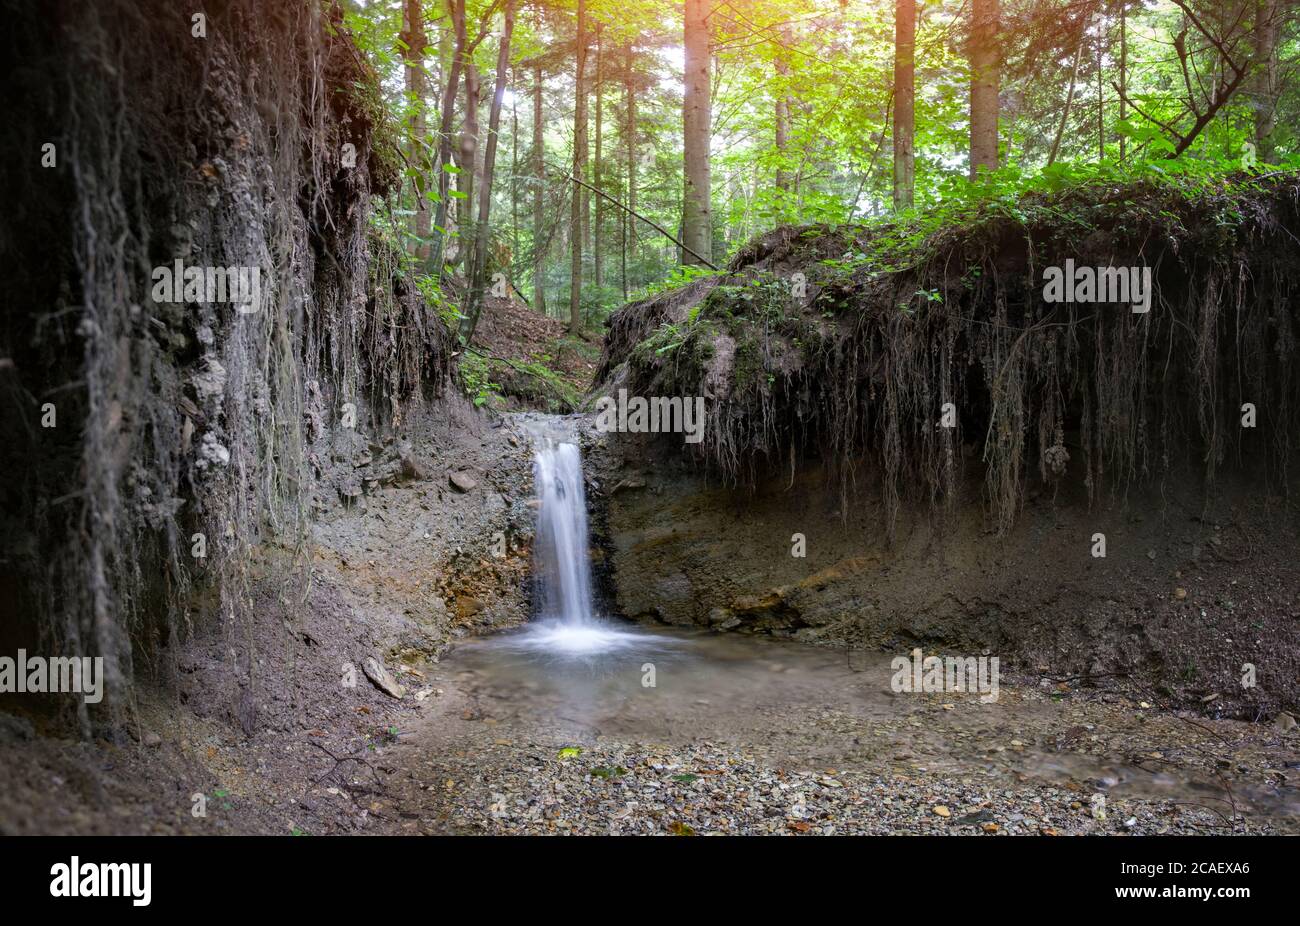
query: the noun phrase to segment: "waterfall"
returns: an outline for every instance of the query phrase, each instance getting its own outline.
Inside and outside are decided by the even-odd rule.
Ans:
[[[541,618],[576,628],[593,624],[593,616],[586,508],[581,454],[576,444],[545,438],[539,440],[534,459],[534,481],[540,503],[534,549],[536,579],[541,607]]]

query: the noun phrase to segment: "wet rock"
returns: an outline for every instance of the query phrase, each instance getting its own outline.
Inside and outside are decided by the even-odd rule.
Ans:
[[[368,657],[363,664],[363,669],[368,679],[378,688],[386,694],[396,699],[402,699],[406,693],[405,687],[399,684],[379,661],[372,657]]]

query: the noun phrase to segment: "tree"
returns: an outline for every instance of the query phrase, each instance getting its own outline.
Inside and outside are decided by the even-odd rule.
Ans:
[[[596,46],[595,103],[595,144],[593,182],[598,189],[602,187],[603,155],[603,85],[602,24],[597,21],[595,39]],[[592,247],[594,262],[594,281],[598,290],[604,283],[603,263],[604,256],[601,237],[605,203],[603,198],[598,196],[594,204],[595,212],[592,242]]]
[[[774,142],[778,161],[774,184],[779,193],[786,194],[790,192],[791,185],[786,163],[790,129],[790,101],[788,84],[790,68],[786,55],[792,43],[791,35],[787,26],[782,26],[779,32],[780,40],[776,61],[776,70],[778,78],[774,108]]]
[[[1259,160],[1266,163],[1274,159],[1275,149],[1273,137],[1279,96],[1279,71],[1277,49],[1281,20],[1281,0],[1256,0],[1254,31],[1254,65],[1255,75],[1251,91],[1253,114],[1254,141]]]
[[[915,49],[916,0],[897,0],[895,23],[896,40],[894,74],[893,181],[893,198],[895,209],[907,208],[913,205],[915,186],[914,151],[915,117],[914,79]]]
[[[410,140],[408,159],[411,164],[419,166],[419,180],[416,185],[414,232],[417,240],[416,255],[422,259],[427,259],[429,252],[428,241],[431,222],[428,199],[423,195],[428,178],[428,159],[426,155],[425,81],[424,58],[427,41],[424,29],[421,0],[403,0],[403,32],[405,84],[411,107],[409,130]]]
[[[534,59],[533,78],[532,176],[533,190],[533,309],[542,315],[546,314],[544,278],[546,250],[545,217],[543,193],[545,173],[543,119],[543,74],[540,56]],[[541,7],[538,3],[535,7],[535,18],[538,28],[541,23]]]
[[[514,0],[505,0],[503,29],[500,40],[496,66],[494,91],[489,116],[488,134],[479,199],[478,215],[476,225],[475,245],[473,249],[467,333],[465,339],[467,345],[471,342],[479,316],[486,282],[486,271],[490,229],[489,220],[501,113],[508,74],[511,39],[514,27]]]
[[[587,154],[587,101],[585,89],[585,76],[587,45],[586,0],[577,0],[577,19],[573,156],[572,174],[575,180],[585,181]],[[571,214],[570,233],[571,263],[569,331],[573,334],[580,334],[582,326],[581,305],[583,247],[583,230],[585,207],[584,188],[577,184],[571,184]]]
[[[621,215],[621,271],[623,296],[626,301],[629,295],[627,266],[628,249],[635,246],[636,236],[635,222],[629,213],[635,213],[637,185],[636,168],[636,91],[634,81],[634,63],[633,42],[629,39],[625,47],[625,81],[624,86],[626,113],[624,140],[626,151],[626,179],[627,183],[626,198],[628,210]]]
[[[682,241],[690,250],[683,249],[681,260],[683,264],[694,265],[706,262],[712,255],[712,221],[710,165],[711,95],[710,77],[711,59],[709,24],[710,0],[685,0],[684,38],[685,50],[685,79],[683,113],[683,140],[684,186],[682,217]]]
[[[1001,58],[999,46],[999,0],[972,0],[972,13],[968,56],[970,64],[970,177],[977,180],[980,169],[996,170],[999,163],[998,129],[999,117],[999,93]]]
[[[448,0],[448,7],[455,39],[455,45],[450,73],[444,84],[440,110],[438,164],[438,196],[434,232],[436,236],[431,256],[434,274],[441,276],[450,201],[449,189],[450,177],[447,167],[451,163],[452,131],[458,87],[467,52],[466,0]]]

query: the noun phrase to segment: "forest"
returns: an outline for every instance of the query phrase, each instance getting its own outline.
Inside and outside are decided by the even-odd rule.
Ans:
[[[385,219],[433,293],[458,276],[469,288],[454,304],[463,337],[473,333],[477,300],[497,271],[533,310],[567,321],[572,333],[599,328],[612,309],[632,299],[723,266],[755,235],[782,224],[865,224],[900,214],[936,224],[974,200],[997,201],[1100,179],[1208,183],[1225,174],[1262,173],[1296,167],[1296,9],[1284,1],[1254,3],[1137,2],[743,3],[531,4],[416,1],[346,5],[345,22],[378,71],[385,109],[394,116],[386,143],[401,181]]]

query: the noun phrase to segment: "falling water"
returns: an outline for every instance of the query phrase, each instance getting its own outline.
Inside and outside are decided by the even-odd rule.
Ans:
[[[535,440],[534,479],[538,505],[534,550],[537,614],[526,630],[503,641],[503,645],[549,657],[591,659],[601,654],[623,651],[645,643],[645,636],[597,614],[593,602],[585,491],[581,455],[575,439],[561,432],[554,418],[538,421],[532,431]]]
[[[557,621],[572,628],[590,626],[593,619],[586,508],[581,455],[576,444],[545,439],[540,441],[535,454],[534,471],[535,485],[540,503],[534,552],[542,620]]]

